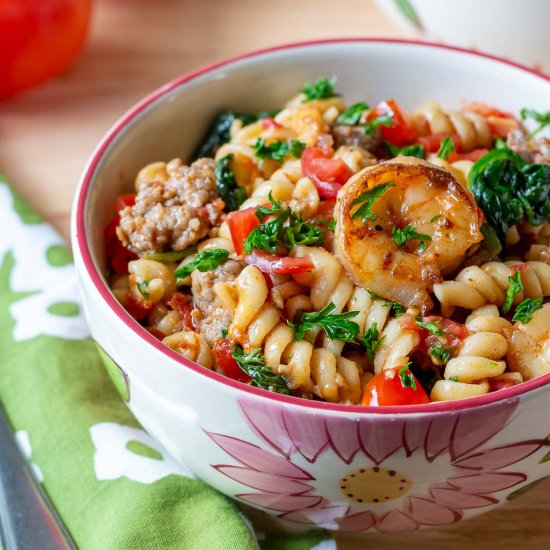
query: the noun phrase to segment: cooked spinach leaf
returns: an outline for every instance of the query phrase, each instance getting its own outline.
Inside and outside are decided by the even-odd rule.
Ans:
[[[540,225],[545,220],[550,218],[550,165],[536,164],[527,164],[518,154],[507,148],[500,148],[492,151],[476,162],[470,172],[468,180],[469,187],[488,222],[496,232],[501,242],[505,244],[505,236],[507,229],[525,219],[533,225]]]
[[[248,197],[246,190],[238,186],[235,176],[230,167],[230,163],[233,157],[233,154],[228,154],[217,161],[215,172],[216,184],[217,189],[220,196],[224,201],[226,206],[226,210],[230,212],[238,210],[241,205]]]

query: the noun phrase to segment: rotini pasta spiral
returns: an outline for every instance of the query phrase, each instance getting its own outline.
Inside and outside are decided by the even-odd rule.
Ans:
[[[456,133],[460,137],[463,150],[470,151],[478,147],[490,147],[492,144],[492,139],[490,127],[484,117],[476,113],[455,111],[451,110],[443,111],[437,102],[431,101],[421,106],[416,112],[417,117],[426,121],[431,134],[451,134]]]
[[[434,293],[440,302],[442,314],[448,317],[452,315],[456,306],[472,310],[487,304],[503,305],[509,284],[509,278],[516,270],[515,266],[520,267],[521,278],[525,292],[516,294],[514,301],[515,305],[525,298],[537,298],[550,296],[550,266],[542,262],[536,261],[529,261],[525,263],[514,261],[508,262],[490,262],[480,266],[470,266],[460,271],[454,281],[447,281],[434,285]]]

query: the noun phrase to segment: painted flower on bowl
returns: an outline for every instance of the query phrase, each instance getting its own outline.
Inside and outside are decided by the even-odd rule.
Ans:
[[[490,442],[510,422],[517,406],[517,400],[502,401],[485,417],[486,411],[467,409],[458,413],[424,416],[366,416],[359,419],[311,414],[282,407],[265,407],[244,398],[240,404],[246,422],[273,452],[246,441],[225,435],[207,432],[211,439],[239,464],[213,465],[220,473],[255,491],[241,492],[235,496],[248,504],[270,511],[283,519],[344,531],[365,531],[372,528],[385,532],[414,530],[420,527],[450,524],[462,519],[465,511],[497,504],[505,496],[498,493],[511,490],[527,480],[527,476],[516,465],[548,443],[546,438],[520,441],[510,444],[490,446]]]

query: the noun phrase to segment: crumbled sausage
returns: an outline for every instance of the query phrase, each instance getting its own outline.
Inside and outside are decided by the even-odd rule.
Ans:
[[[379,129],[375,128],[370,136],[365,134],[365,130],[362,126],[340,125],[336,125],[332,130],[334,141],[334,147],[347,146],[359,147],[371,153],[375,153],[382,143],[382,137]]]
[[[195,315],[196,325],[201,333],[210,345],[212,345],[223,336],[221,334],[223,329],[228,329],[232,321],[232,314],[221,306],[219,299],[213,289],[216,282],[233,282],[243,269],[243,265],[236,261],[228,259],[225,263],[213,270],[204,273],[197,270],[193,271],[191,275],[192,284],[191,289],[195,306],[199,311],[199,315]]]
[[[550,164],[550,139],[545,137],[540,137],[536,139],[529,139],[525,132],[519,129],[513,131],[508,134],[506,143],[509,148],[521,156],[527,163]]]
[[[172,164],[167,181],[145,181],[140,184],[134,205],[127,207],[120,212],[120,222],[117,230],[117,234],[123,245],[140,256],[147,253],[171,250],[177,251],[185,249],[207,235],[209,229],[220,223],[224,204],[216,189],[215,172],[216,163],[213,159],[202,158],[190,165]]]

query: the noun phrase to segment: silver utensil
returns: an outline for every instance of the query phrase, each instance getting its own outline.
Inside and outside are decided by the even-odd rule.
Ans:
[[[27,462],[21,453],[3,410],[0,405],[0,547],[4,550],[72,550],[76,547],[41,486],[35,479]]]

